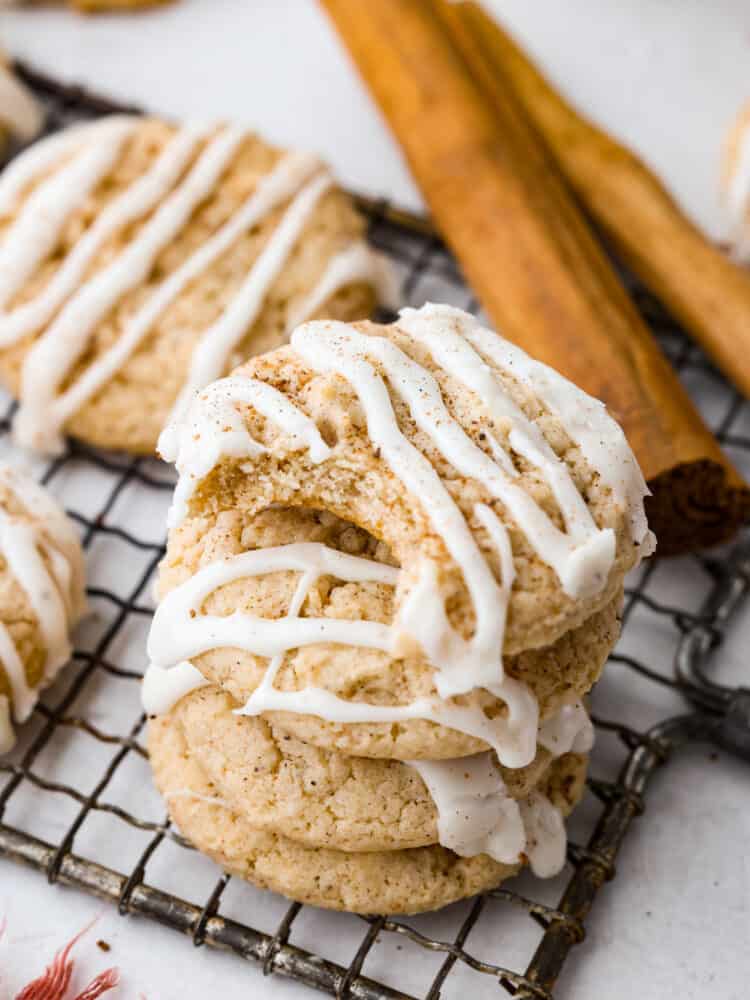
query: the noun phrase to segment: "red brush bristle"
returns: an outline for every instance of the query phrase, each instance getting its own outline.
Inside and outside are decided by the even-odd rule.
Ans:
[[[70,982],[73,969],[73,962],[69,955],[72,948],[80,935],[78,935],[61,950],[55,956],[51,964],[47,967],[42,975],[30,983],[17,995],[16,1000],[62,1000]]]
[[[93,922],[84,928],[56,954],[53,960],[41,976],[30,983],[16,996],[15,1000],[63,1000],[70,984],[74,964],[70,954],[76,943],[92,926]],[[74,1000],[94,1000],[118,984],[120,975],[116,968],[111,968],[98,975]]]
[[[111,968],[101,973],[80,993],[73,1000],[97,1000],[102,994],[116,986],[119,982],[119,971],[115,968]]]

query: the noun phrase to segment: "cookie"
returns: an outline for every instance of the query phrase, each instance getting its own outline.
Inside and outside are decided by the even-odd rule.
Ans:
[[[237,704],[217,687],[204,687],[181,700],[171,713],[190,753],[217,789],[217,794],[257,829],[278,833],[311,847],[331,847],[346,851],[393,850],[439,843],[438,811],[418,769],[401,761],[368,759],[322,750],[291,736],[264,719],[233,715]],[[488,754],[485,769],[498,775],[511,799],[527,797],[542,779],[553,757],[549,750],[541,747],[533,763],[522,770],[499,769]],[[470,758],[460,765],[462,770],[483,765],[479,758]],[[571,742],[556,749],[556,756],[571,749]],[[589,749],[590,743],[587,733],[580,749]]]
[[[85,609],[85,576],[82,550],[73,525],[51,497],[27,475],[3,463],[0,467],[0,753],[11,749],[15,740],[13,724],[25,722],[37,701],[40,690],[52,682],[58,672],[71,657],[69,633]]]
[[[179,727],[168,715],[149,723],[149,750],[156,783],[168,804],[171,817],[183,834],[198,848],[229,872],[306,904],[361,913],[414,913],[433,909],[497,886],[516,873],[527,858],[541,872],[564,861],[564,832],[561,821],[582,795],[586,758],[569,753],[554,764],[544,790],[547,806],[543,813],[529,805],[527,813],[528,841],[522,859],[506,865],[482,854],[465,858],[443,847],[433,846],[402,850],[349,853],[332,849],[306,847],[290,838],[258,830],[225,803],[186,746]],[[561,831],[563,852],[560,857]]]
[[[274,684],[280,691],[304,691],[308,688],[324,689],[339,698],[384,707],[414,703],[418,699],[431,699],[438,710],[442,708],[435,685],[434,670],[424,657],[393,657],[378,649],[361,649],[354,659],[348,647],[326,643],[291,650],[276,674]],[[265,712],[277,726],[310,743],[347,754],[405,760],[413,758],[441,759],[486,751],[488,741],[430,720],[412,719],[405,722],[337,722],[304,712]],[[563,635],[554,645],[504,657],[506,676],[532,691],[543,722],[555,716],[561,707],[588,691],[599,675],[619,632],[619,596],[578,628]],[[191,521],[202,558],[208,567],[246,551],[310,542],[349,554],[355,549],[358,558],[389,559],[382,546],[361,531],[331,515],[300,511],[271,509],[250,522],[233,512],[218,519],[212,527]],[[394,619],[393,588],[380,584],[341,582],[323,576],[310,591],[303,614],[346,620],[360,618],[388,624]],[[205,613],[222,616],[239,611],[274,620],[286,613],[300,574],[285,571],[245,578],[209,597],[202,606]],[[240,705],[254,694],[265,673],[267,661],[262,656],[238,655],[235,646],[208,651],[192,660],[203,676],[226,689]],[[502,717],[506,712],[504,703],[482,688],[446,701],[445,707]],[[169,597],[158,613],[153,635],[169,628],[171,606]],[[182,578],[192,565],[182,552],[177,568]],[[169,587],[170,577],[161,578]]]
[[[548,719],[565,700],[590,688],[617,636],[617,612],[624,574],[653,546],[641,504],[647,488],[621,430],[598,403],[458,309],[431,306],[406,311],[390,326],[323,321],[298,327],[289,345],[255,359],[198,395],[185,419],[168,427],[160,445],[180,471],[149,651],[157,671],[188,661],[167,683],[206,676],[246,702],[243,712],[272,718],[299,738],[357,755],[427,759],[468,754],[491,747],[505,767],[524,767],[534,759],[539,718]],[[449,745],[448,729],[460,735],[459,745]],[[310,528],[299,541],[299,518]]]
[[[37,142],[10,163],[0,181],[0,378],[21,401],[13,432],[23,445],[53,454],[61,450],[64,431],[98,446],[150,454],[168,417],[181,413],[194,392],[251,355],[280,345],[299,321],[307,316],[366,317],[371,311],[384,275],[383,264],[363,240],[364,222],[323,164],[311,155],[275,149],[242,127],[190,123],[179,127],[157,119],[118,115],[73,127]]]

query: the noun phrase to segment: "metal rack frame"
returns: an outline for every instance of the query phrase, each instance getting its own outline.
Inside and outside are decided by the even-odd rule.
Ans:
[[[289,976],[336,997],[363,1000],[408,999],[407,994],[363,976],[363,965],[380,934],[398,935],[405,944],[444,956],[423,997],[436,1000],[455,966],[460,962],[519,998],[549,1000],[567,954],[585,935],[585,921],[601,885],[615,875],[615,859],[631,824],[642,811],[650,779],[684,744],[705,740],[750,760],[750,690],[723,687],[711,675],[723,636],[739,611],[750,586],[750,539],[740,539],[722,559],[699,555],[692,557],[697,571],[712,582],[708,596],[698,609],[664,604],[650,586],[657,563],[650,563],[627,594],[623,620],[626,636],[634,610],[644,604],[674,629],[674,671],[660,674],[652,665],[617,653],[611,659],[642,685],[667,685],[683,697],[686,712],[640,732],[614,719],[594,719],[599,730],[616,733],[625,750],[619,775],[613,782],[590,778],[587,786],[602,808],[587,844],[569,844],[570,879],[555,907],[528,899],[504,887],[476,898],[450,941],[426,937],[406,919],[339,917],[343,921],[364,921],[361,942],[348,965],[338,964],[294,946],[291,939],[302,905],[291,904],[272,935],[221,915],[222,897],[230,878],[220,874],[202,904],[189,903],[148,880],[149,864],[167,839],[190,851],[190,846],[167,822],[149,822],[101,798],[124,760],[131,754],[147,755],[137,739],[146,721],[141,713],[125,733],[105,732],[89,718],[70,711],[91,678],[104,673],[138,684],[140,673],[109,660],[111,647],[131,617],[151,614],[142,594],[165,548],[133,534],[111,514],[124,489],[133,485],[144,491],[170,491],[174,480],[155,461],[112,456],[70,441],[66,453],[48,464],[42,478],[48,484],[73,463],[85,462],[108,478],[108,491],[95,517],[69,511],[82,528],[84,548],[106,533],[145,555],[143,573],[124,597],[99,587],[89,593],[110,608],[107,626],[93,648],[76,650],[61,697],[47,694],[35,710],[42,724],[18,761],[0,760],[0,819],[19,788],[32,789],[35,795],[62,794],[78,806],[75,818],[55,844],[45,842],[19,828],[0,822],[0,854],[44,872],[49,882],[74,886],[113,902],[122,914],[137,914],[170,926],[191,938],[194,944],[221,948],[262,966],[263,972]],[[468,308],[478,308],[449,253],[426,221],[396,210],[386,203],[360,198],[358,203],[368,217],[370,241],[394,260],[403,275],[403,300],[412,300],[426,274],[448,284]],[[748,404],[730,387],[644,290],[634,288],[635,297],[673,363],[682,373],[697,367],[723,388],[724,412],[713,427],[721,442],[750,453],[750,440],[737,430]],[[499,900],[525,919],[532,918],[544,931],[527,968],[518,971],[473,955],[467,939],[491,900]],[[116,751],[91,791],[77,789],[75,779],[51,781],[38,768],[40,756],[54,734],[66,727],[81,730]],[[75,852],[76,838],[85,822],[96,812],[105,812],[149,837],[135,865],[121,872]],[[18,71],[46,106],[48,129],[124,108],[19,66]],[[12,403],[0,423],[0,436],[8,434],[14,407]]]

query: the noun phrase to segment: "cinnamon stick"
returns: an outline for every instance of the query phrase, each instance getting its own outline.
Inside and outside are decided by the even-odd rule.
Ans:
[[[474,2],[455,4],[457,17],[481,44],[501,85],[512,87],[578,198],[611,240],[623,260],[691,334],[721,370],[746,396],[750,393],[750,275],[713,245],[683,213],[662,183],[635,154],[578,113],[547,80],[513,39]]]
[[[369,5],[343,0],[322,1],[401,144],[438,225],[491,318],[503,334],[604,401],[623,426],[652,489],[649,515],[663,553],[684,551],[729,538],[749,513],[750,493],[710,434],[617,278],[564,184],[550,171],[548,153],[524,119],[512,95],[484,89],[482,75],[470,68],[433,3],[422,0],[381,0]]]

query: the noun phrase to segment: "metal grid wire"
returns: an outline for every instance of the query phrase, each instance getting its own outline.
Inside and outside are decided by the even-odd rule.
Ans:
[[[498,985],[519,998],[549,1000],[566,956],[584,936],[584,923],[599,888],[614,875],[616,856],[632,820],[644,810],[644,793],[652,775],[680,746],[694,740],[710,741],[750,760],[750,691],[723,686],[715,680],[716,652],[750,585],[750,545],[745,538],[718,556],[692,556],[689,576],[697,582],[673,602],[659,580],[658,560],[643,568],[626,595],[623,639],[608,671],[624,670],[644,703],[659,703],[657,691],[670,690],[684,707],[641,730],[617,718],[594,718],[602,741],[614,738],[619,748],[610,777],[588,779],[589,813],[595,805],[587,841],[569,844],[569,863],[553,903],[537,901],[503,886],[451,910],[436,925],[422,920],[325,914],[251,889],[208,866],[209,880],[202,888],[168,879],[167,870],[179,873],[191,848],[160,813],[151,818],[143,803],[149,789],[138,694],[143,640],[152,610],[148,586],[163,551],[161,520],[174,479],[157,461],[113,456],[70,442],[64,455],[38,469],[41,480],[62,497],[80,528],[89,559],[90,601],[99,614],[57,684],[44,695],[14,754],[0,763],[0,853],[43,871],[49,881],[70,884],[116,903],[119,911],[148,917],[188,935],[196,945],[212,945],[262,965],[263,972],[286,975],[340,998],[439,998],[449,976],[472,972],[468,995],[496,995]],[[437,297],[474,310],[478,308],[449,253],[426,222],[392,210],[386,203],[359,200],[370,221],[370,240],[393,260],[401,276],[405,304]],[[750,409],[644,291],[633,285],[632,292],[668,354],[700,402],[720,440],[738,457],[750,456]],[[110,103],[19,68],[46,106],[49,129],[115,109]],[[471,946],[480,924],[497,918],[502,907],[504,941],[510,924],[535,927],[528,958],[514,970],[493,934],[491,959]],[[389,985],[362,974],[376,946],[396,948],[395,974],[400,977],[425,955],[426,979],[403,992],[403,978]],[[332,922],[330,938],[345,942],[347,955],[319,956],[294,941],[307,914]],[[665,637],[656,663],[628,653],[628,640],[637,638],[644,614],[652,617]],[[49,797],[54,799],[59,834],[52,843],[33,834],[31,816],[43,813]],[[127,708],[108,729],[98,692]],[[74,740],[87,740],[76,770],[66,763],[65,748]],[[115,857],[102,860],[102,845],[113,838],[112,823],[124,837]],[[228,915],[227,900],[232,891],[254,893],[233,909],[242,919]],[[0,444],[6,443],[14,405],[10,403],[0,423]],[[249,926],[268,914],[274,912],[273,925],[262,931]],[[169,865],[158,863],[167,847],[175,852]],[[92,568],[98,546],[104,545],[97,573]],[[134,570],[121,579],[126,554]],[[112,546],[121,553],[114,578]],[[136,779],[127,768],[140,765]]]

